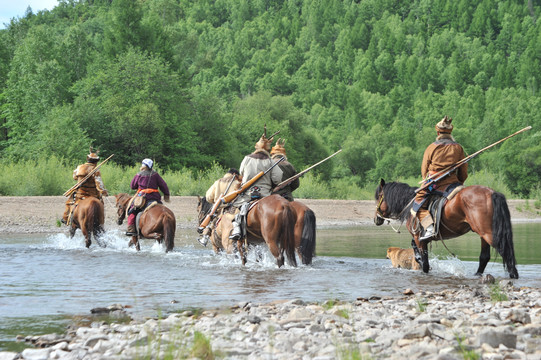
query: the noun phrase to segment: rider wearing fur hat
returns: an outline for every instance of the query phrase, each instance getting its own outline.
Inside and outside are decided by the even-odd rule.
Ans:
[[[421,170],[424,179],[443,170],[463,159],[465,156],[464,150],[460,144],[456,142],[451,133],[453,129],[452,118],[445,116],[441,121],[436,124],[437,136],[436,141],[428,146],[423,157]],[[412,209],[412,212],[417,215],[425,232],[420,238],[420,240],[428,240],[434,236],[434,222],[428,210],[428,206],[427,197],[431,194],[441,194],[452,187],[463,184],[468,177],[467,170],[468,164],[466,162],[441,180],[417,192]]]
[[[137,213],[141,211],[152,202],[157,202],[161,204],[161,196],[159,190],[164,194],[164,201],[169,202],[170,200],[170,193],[167,184],[157,172],[153,170],[153,161],[147,158],[143,160],[139,172],[135,175],[130,184],[131,189],[138,190],[134,198],[138,196],[144,196],[146,201],[143,208],[136,208],[132,205],[128,211],[128,226],[126,234],[128,236],[136,236],[137,234],[135,223]]]
[[[101,172],[98,170],[83,183],[79,186],[75,192],[70,196],[66,202],[66,208],[61,222],[68,225],[70,221],[69,217],[72,210],[72,206],[76,204],[81,200],[87,197],[94,197],[103,202],[102,196],[108,196],[108,193],[101,178]],[[95,168],[100,158],[97,153],[93,152],[91,147],[90,152],[87,156],[87,162],[78,166],[73,172],[73,179],[77,182],[81,181],[84,178]]]
[[[289,163],[286,156],[285,141],[281,138],[277,140],[276,145],[272,148],[270,153],[274,161],[278,161],[282,158],[286,159],[278,164],[283,173],[282,181],[286,180],[292,177],[297,174],[296,170],[290,162]],[[289,184],[276,192],[278,194],[284,197],[289,201],[293,201],[292,192],[298,188],[300,184],[299,178],[297,178]]]
[[[272,188],[282,181],[282,170],[276,165],[271,171],[261,178],[250,188],[242,194],[237,197],[233,203],[233,206],[240,208],[240,212],[238,212],[233,223],[233,230],[230,239],[237,240],[242,237],[241,223],[243,218],[247,213],[250,200],[268,196],[272,194]],[[266,137],[266,127],[265,132],[255,145],[255,151],[244,157],[239,169],[243,182],[244,183],[250,180],[259,173],[268,169],[274,164],[270,155],[272,139],[274,135],[269,138]]]

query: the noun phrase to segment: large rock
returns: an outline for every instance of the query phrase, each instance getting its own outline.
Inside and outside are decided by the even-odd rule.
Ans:
[[[507,326],[498,328],[483,330],[478,334],[478,340],[479,346],[486,343],[494,348],[498,348],[500,343],[509,348],[516,348],[517,337]]]

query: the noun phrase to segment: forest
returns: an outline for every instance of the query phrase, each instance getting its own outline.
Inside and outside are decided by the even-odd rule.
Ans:
[[[114,166],[131,171],[144,158],[153,158],[164,172],[200,174],[208,169],[238,167],[262,134],[264,125],[286,141],[288,159],[300,171],[342,148],[342,153],[314,170],[310,177],[320,184],[348,189],[349,195],[325,194],[331,196],[356,198],[356,189],[375,185],[378,179],[420,181],[420,163],[425,149],[436,137],[434,126],[445,114],[453,118],[453,135],[469,155],[529,125],[533,128],[474,158],[469,164],[472,178],[488,185],[496,181],[514,197],[541,198],[541,95],[541,22],[541,1],[537,0],[195,0],[59,0],[54,10],[34,12],[29,7],[23,17],[12,19],[0,33],[0,167],[4,173],[30,167],[52,158],[69,169],[84,161],[91,145],[105,157],[114,153]],[[10,185],[0,185],[0,194],[8,196]],[[49,195],[62,194],[55,188]]]

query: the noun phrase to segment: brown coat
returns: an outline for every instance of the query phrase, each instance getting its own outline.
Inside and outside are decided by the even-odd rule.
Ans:
[[[101,194],[106,191],[103,184],[100,171],[97,171],[78,188],[77,193],[77,198],[82,198],[88,196],[97,197],[95,198],[101,199]],[[86,163],[78,166],[73,172],[73,179],[78,182],[88,175],[95,167],[97,165],[94,163]]]
[[[428,146],[424,154],[421,169],[423,178],[443,170],[461,160],[466,156],[461,145],[456,142],[450,134],[442,134],[437,137],[436,141]],[[441,192],[445,191],[448,186],[454,183],[464,183],[468,176],[467,172],[468,164],[464,164],[439,181],[434,185],[434,189]],[[428,193],[428,189],[424,189],[416,193],[415,202],[419,204]]]

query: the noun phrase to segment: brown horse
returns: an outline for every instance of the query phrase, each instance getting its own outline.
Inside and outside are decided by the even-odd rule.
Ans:
[[[176,220],[172,210],[161,204],[157,204],[142,212],[137,228],[140,235],[131,237],[130,246],[134,245],[138,251],[140,250],[139,237],[150,239],[154,239],[160,243],[165,242],[166,252],[172,251],[174,247],[174,239],[176,228]],[[121,225],[126,216],[127,208],[131,198],[128,194],[122,193],[115,196],[116,200],[117,214],[117,223]]]
[[[482,275],[490,259],[490,246],[493,246],[502,257],[504,269],[508,271],[510,278],[518,278],[518,272],[516,268],[510,213],[504,195],[487,187],[474,185],[464,188],[445,204],[442,214],[439,239],[448,239],[457,237],[472,230],[481,236],[481,253],[479,259],[479,265],[476,275]],[[418,220],[411,213],[412,200],[415,196],[415,188],[406,184],[394,182],[386,184],[382,178],[375,192],[375,199],[377,204],[374,222],[379,226],[387,219],[406,221],[406,226],[413,237],[412,245],[416,253],[416,257],[424,272],[428,273],[429,269],[427,245],[430,241],[419,241],[420,233]]]
[[[100,238],[104,231],[103,227],[104,221],[104,206],[102,202],[96,198],[92,197],[85,197],[76,204],[71,219],[70,237],[74,236],[78,227],[85,237],[85,244],[88,249],[91,244],[92,235],[101,247],[106,246],[100,242]]]
[[[294,237],[295,241],[295,248],[302,263],[306,265],[311,264],[312,259],[315,255],[316,243],[316,220],[314,212],[304,204],[298,201],[288,202],[288,203],[295,215]],[[229,239],[232,228],[231,222],[235,215],[226,212],[222,215],[218,215],[212,232],[210,237],[213,248],[216,253],[223,251],[230,254],[234,251],[235,245],[233,240]],[[212,207],[212,204],[206,201],[205,197],[198,197],[198,220],[200,224]]]

